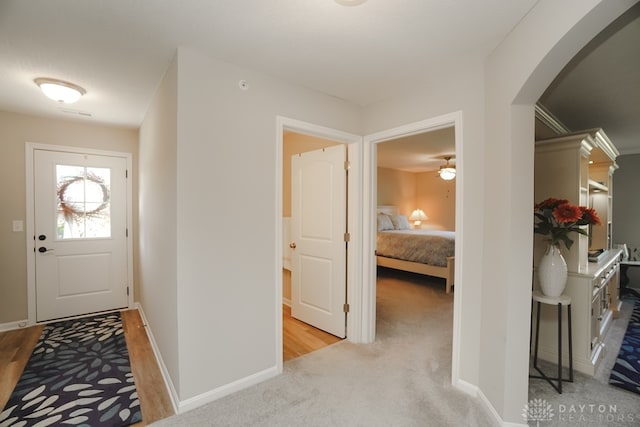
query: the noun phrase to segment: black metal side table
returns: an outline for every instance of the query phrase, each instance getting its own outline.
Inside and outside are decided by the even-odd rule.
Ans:
[[[558,393],[562,394],[562,382],[567,380],[562,378],[562,306],[567,306],[568,336],[569,366],[569,377],[568,382],[573,382],[573,360],[572,337],[571,312],[571,297],[564,295],[557,297],[549,297],[537,290],[532,293],[533,302],[537,302],[536,326],[535,337],[534,360],[534,367],[540,375],[529,375],[529,378],[534,378],[545,379]],[[541,304],[545,304],[557,306],[558,320],[557,318],[558,328],[558,348],[557,377],[553,378],[546,375],[538,366],[538,352],[539,336],[540,314],[540,308]],[[557,381],[556,385],[553,381]]]

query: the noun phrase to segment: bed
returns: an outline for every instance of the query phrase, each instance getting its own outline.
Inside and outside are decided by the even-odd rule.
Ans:
[[[408,221],[402,215],[398,215],[396,206],[379,206],[377,211],[378,223],[376,250],[377,265],[384,267],[442,278],[446,281],[446,293],[450,293],[454,284],[455,254],[455,232],[451,231],[415,229],[410,228]]]

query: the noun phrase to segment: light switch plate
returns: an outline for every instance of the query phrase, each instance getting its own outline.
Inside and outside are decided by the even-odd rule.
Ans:
[[[21,220],[13,220],[12,226],[13,232],[22,232],[23,230],[23,221]]]

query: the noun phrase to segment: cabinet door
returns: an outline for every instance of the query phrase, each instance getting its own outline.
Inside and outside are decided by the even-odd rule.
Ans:
[[[600,327],[600,316],[601,304],[600,295],[599,293],[594,296],[592,301],[591,316],[591,345],[590,347],[592,352],[597,348],[600,340],[600,333],[599,335]]]
[[[619,297],[620,271],[620,267],[619,263],[616,263],[615,268],[615,272],[611,277],[607,285],[609,296],[609,307],[615,319],[617,316],[618,318],[620,302]]]

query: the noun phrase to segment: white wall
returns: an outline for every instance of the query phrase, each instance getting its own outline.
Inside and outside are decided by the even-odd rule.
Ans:
[[[429,210],[424,206],[418,204],[416,199],[417,193],[417,173],[409,172],[389,168],[377,167],[377,192],[376,205],[387,205],[397,207],[399,214],[409,217],[414,209],[419,208],[424,208],[429,216]]]
[[[276,117],[280,115],[354,133],[360,133],[359,109],[340,100],[282,82],[260,73],[207,58],[194,50],[183,48],[178,50],[177,155],[177,254],[177,304],[179,363],[179,397],[182,402],[215,397],[218,389],[236,381],[276,369],[276,300],[276,277],[274,245],[281,237],[276,235],[276,185],[276,157],[283,154],[276,152]],[[249,91],[241,90],[237,83],[243,79],[249,83]]]
[[[180,387],[180,375],[178,355],[177,304],[177,186],[177,64],[174,60],[167,71],[154,96],[140,130],[139,165],[140,225],[139,229],[140,253],[140,280],[138,284],[138,293],[140,302],[175,389]]]
[[[415,205],[425,210],[428,219],[422,223],[421,228],[427,229],[446,230],[450,230],[455,231],[456,191],[456,184],[455,179],[447,181],[440,178],[438,174],[433,171],[429,171],[416,174],[416,194]]]
[[[533,174],[533,103],[565,63],[592,37],[633,2],[541,0],[487,61],[473,57],[455,70],[445,70],[441,78],[390,100],[360,109],[330,97],[280,82],[262,74],[207,58],[190,49],[178,50],[176,211],[175,228],[177,240],[176,264],[177,336],[165,325],[166,335],[175,341],[168,344],[178,347],[179,395],[180,401],[206,399],[237,381],[275,368],[276,287],[273,248],[280,236],[276,236],[276,172],[276,114],[359,134],[367,134],[457,111],[462,111],[462,147],[457,147],[459,171],[456,185],[464,190],[457,230],[463,233],[461,276],[457,278],[456,298],[461,299],[460,379],[469,385],[478,385],[480,394],[488,400],[498,418],[515,423],[521,422],[522,409],[527,400],[527,376],[532,234]],[[242,92],[237,86],[240,79],[248,80],[250,89]],[[160,171],[158,163],[144,166]],[[252,214],[259,208],[262,216]]]

